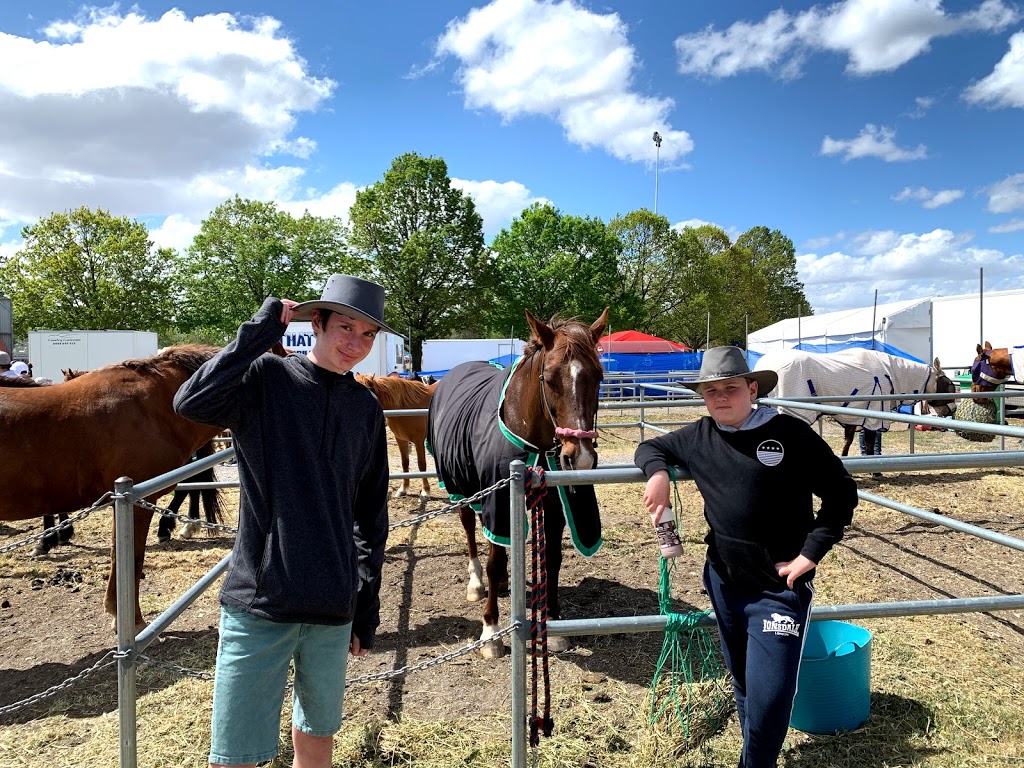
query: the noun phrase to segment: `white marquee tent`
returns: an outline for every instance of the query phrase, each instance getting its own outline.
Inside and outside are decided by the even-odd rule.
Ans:
[[[748,349],[761,354],[774,350],[791,348],[803,343],[823,346],[834,344],[839,346],[852,342],[869,342],[873,338],[925,361],[931,360],[931,298],[926,298],[884,304],[784,320],[748,334]]]

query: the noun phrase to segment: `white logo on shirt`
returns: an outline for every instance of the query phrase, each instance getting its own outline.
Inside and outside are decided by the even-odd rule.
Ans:
[[[772,439],[763,441],[756,449],[756,458],[763,464],[770,467],[778,465],[784,459],[784,450],[782,445],[777,440]]]

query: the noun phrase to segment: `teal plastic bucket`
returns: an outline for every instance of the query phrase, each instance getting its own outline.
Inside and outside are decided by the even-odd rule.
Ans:
[[[870,675],[871,633],[863,627],[840,621],[827,620],[811,622],[807,630],[798,680],[798,688],[790,723],[793,728],[809,733],[829,734],[856,729],[868,719],[870,710]]]

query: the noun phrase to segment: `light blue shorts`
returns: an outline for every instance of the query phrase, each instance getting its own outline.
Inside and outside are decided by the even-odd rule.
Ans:
[[[290,662],[294,661],[293,711],[292,722],[295,728],[314,736],[331,736],[339,730],[342,722],[342,706],[352,625],[337,626],[279,623],[257,617],[237,608],[221,606],[220,635],[215,673],[210,762],[225,765],[236,765],[269,761],[277,755],[285,690]]]

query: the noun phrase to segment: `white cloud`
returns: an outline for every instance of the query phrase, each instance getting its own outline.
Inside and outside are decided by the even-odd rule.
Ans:
[[[349,219],[350,208],[354,203],[358,189],[355,185],[347,182],[336,186],[323,195],[308,193],[306,197],[279,203],[279,208],[297,218],[301,217],[307,212],[313,216],[325,218],[338,218],[347,223]]]
[[[843,155],[843,162],[864,157],[877,157],[888,162],[908,161],[927,158],[927,148],[922,143],[913,149],[900,148],[895,143],[895,131],[887,127],[867,124],[856,139],[837,140],[827,136],[823,139],[820,151],[822,155]]]
[[[567,140],[586,149],[597,147],[616,158],[633,162],[653,163],[655,152],[651,136],[656,129],[662,136],[661,159],[672,167],[694,148],[688,132],[672,129],[667,121],[675,103],[670,99],[640,94],[631,89],[634,72],[638,67],[635,49],[628,43],[627,28],[618,15],[592,13],[573,0],[495,0],[487,5],[470,11],[465,17],[451,21],[437,43],[434,57],[454,56],[461,63],[457,75],[468,109],[492,109],[506,121],[529,115],[540,115],[554,119],[563,127]]]
[[[990,186],[987,190],[989,195],[988,210],[994,213],[1006,213],[1024,209],[1024,173],[1016,173]]]
[[[1015,218],[1006,222],[988,228],[988,232],[996,234],[1006,234],[1020,231],[1024,231],[1024,219]]]
[[[696,218],[692,218],[690,219],[673,224],[671,228],[677,231],[681,231],[686,228],[698,228],[705,225],[716,226],[714,223]]]
[[[915,107],[904,114],[912,119],[922,119],[935,103],[936,99],[932,97],[915,97]]]
[[[267,199],[264,194],[294,190],[302,169],[270,165],[273,156],[288,153],[303,159],[316,149],[311,139],[293,134],[298,113],[317,109],[333,93],[334,82],[309,75],[304,61],[274,19],[215,14],[190,18],[177,9],[153,19],[137,11],[121,15],[115,6],[104,9],[93,8],[74,19],[50,23],[40,40],[0,33],[0,158],[0,209],[19,222],[32,222],[57,210],[97,206],[138,218],[177,212],[183,220],[203,216],[234,193]]]
[[[986,0],[971,10],[958,14],[947,13],[940,0],[844,0],[827,6],[814,6],[807,10],[793,14],[781,9],[772,11],[759,22],[738,21],[721,32],[710,26],[700,32],[679,36],[675,42],[680,73],[729,78],[744,71],[759,70],[784,78],[799,77],[808,56],[821,51],[840,53],[847,57],[847,72],[854,75],[868,75],[896,69],[929,50],[932,40],[953,35],[974,32],[999,32],[1022,17],[1018,9],[999,0]]]
[[[472,197],[477,211],[482,216],[484,231],[489,236],[496,234],[507,225],[526,208],[535,203],[544,203],[549,202],[546,198],[533,196],[525,186],[519,182],[475,181],[452,178],[451,183],[453,187],[461,190]]]
[[[180,253],[184,253],[191,245],[195,237],[201,230],[201,223],[186,218],[176,213],[165,218],[159,226],[149,229],[149,237],[158,248],[170,248]]]
[[[964,190],[945,190],[933,191],[925,187],[912,188],[908,186],[890,199],[899,202],[903,202],[911,200],[920,201],[925,209],[934,209],[954,202],[964,196]]]
[[[877,288],[881,302],[968,292],[976,287],[979,269],[985,268],[986,290],[1000,290],[1019,287],[1024,264],[1024,253],[1011,254],[972,245],[972,235],[937,229],[923,234],[868,231],[851,238],[854,247],[851,252],[839,251],[823,254],[807,253],[797,256],[797,268],[807,296],[816,312],[869,305]]]
[[[963,95],[968,102],[994,107],[1024,107],[1024,32],[1018,32],[1011,37],[1008,51],[988,76],[968,87]]]

